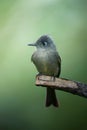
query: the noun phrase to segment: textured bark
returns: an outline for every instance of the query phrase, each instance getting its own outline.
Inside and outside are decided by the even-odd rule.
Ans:
[[[38,75],[37,77],[36,75],[36,84],[35,82],[36,86],[50,87],[53,88],[57,90],[60,90],[68,92],[73,94],[87,98],[87,84],[82,83],[75,81],[70,80],[68,79],[60,78],[56,78],[49,76],[42,75]]]

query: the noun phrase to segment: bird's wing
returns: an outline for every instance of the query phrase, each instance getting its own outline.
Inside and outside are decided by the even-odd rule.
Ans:
[[[58,78],[61,72],[61,58],[58,53],[57,51],[55,54],[55,55],[57,62],[58,66],[59,70],[58,68],[58,74],[57,76]]]

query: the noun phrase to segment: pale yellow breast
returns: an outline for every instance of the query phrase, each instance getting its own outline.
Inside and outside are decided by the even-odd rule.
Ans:
[[[36,67],[38,71],[39,72],[46,75],[55,75],[55,77],[58,73],[58,66],[56,57],[54,57],[54,56],[51,52],[41,51],[37,51],[33,54],[32,59],[32,60]]]

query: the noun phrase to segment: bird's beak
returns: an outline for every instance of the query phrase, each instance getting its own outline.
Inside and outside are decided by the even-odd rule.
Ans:
[[[32,44],[28,44],[28,46],[36,46],[36,44],[34,43],[30,43]]]

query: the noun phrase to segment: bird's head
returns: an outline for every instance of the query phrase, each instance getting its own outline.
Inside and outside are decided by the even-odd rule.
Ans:
[[[52,39],[47,35],[44,35],[40,37],[36,42],[32,44],[28,44],[28,46],[36,46],[37,49],[56,49],[56,48]]]

